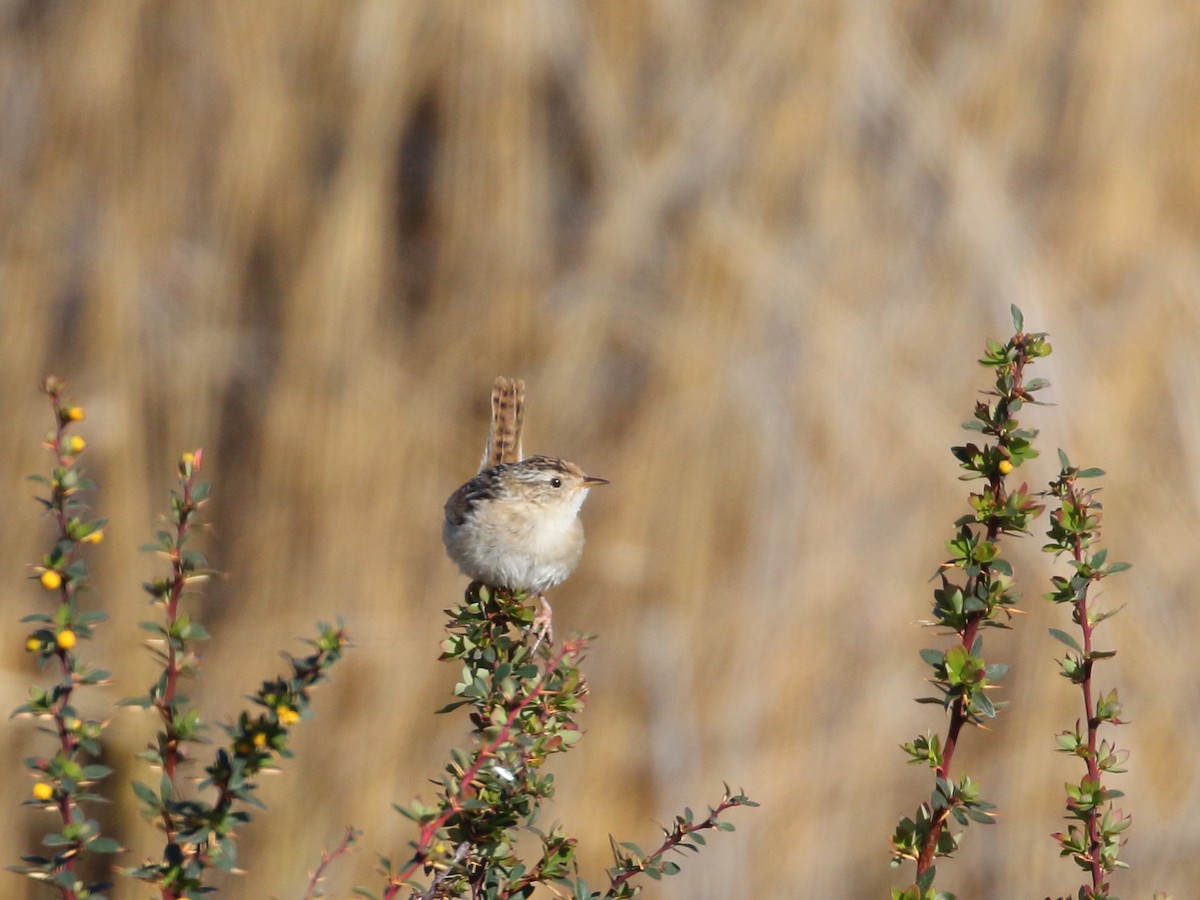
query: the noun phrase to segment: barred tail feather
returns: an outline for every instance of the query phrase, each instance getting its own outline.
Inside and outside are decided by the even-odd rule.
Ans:
[[[487,445],[481,463],[480,471],[502,463],[518,462],[523,458],[522,435],[524,412],[524,381],[500,376],[495,381],[492,393],[492,416]]]

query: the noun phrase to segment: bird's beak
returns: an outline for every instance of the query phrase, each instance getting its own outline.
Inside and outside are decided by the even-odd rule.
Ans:
[[[589,487],[607,484],[611,483],[608,480],[600,477],[592,476],[586,476],[583,482],[583,487]]]

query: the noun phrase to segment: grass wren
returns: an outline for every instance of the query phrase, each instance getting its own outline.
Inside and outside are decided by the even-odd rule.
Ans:
[[[544,456],[522,457],[521,435],[524,416],[524,381],[497,377],[492,392],[492,415],[488,438],[478,474],[455,491],[446,502],[443,541],[450,557],[467,577],[492,587],[538,595],[545,612],[549,611],[541,592],[564,581],[578,565],[584,543],[584,531],[578,515],[591,487],[608,483],[605,479],[586,475],[577,465],[561,459]]]

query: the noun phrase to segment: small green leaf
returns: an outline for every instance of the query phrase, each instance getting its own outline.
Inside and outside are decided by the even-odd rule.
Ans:
[[[131,786],[138,798],[148,805],[157,810],[160,806],[160,800],[153,790],[147,785],[139,781],[131,781]]]
[[[114,839],[109,837],[99,837],[87,844],[87,848],[91,851],[96,853],[109,854],[120,852],[122,849],[121,845]]]
[[[937,667],[943,664],[946,655],[942,651],[935,649],[923,649],[919,651],[921,659],[931,666]]]
[[[1050,635],[1060,642],[1079,653],[1083,653],[1082,647],[1078,643],[1073,636],[1059,629],[1051,628],[1049,631]]]

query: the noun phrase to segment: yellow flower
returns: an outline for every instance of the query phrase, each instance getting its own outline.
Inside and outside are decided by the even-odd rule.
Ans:
[[[83,724],[81,720],[77,718],[73,718],[66,721],[66,726],[69,731],[74,732],[79,730]]]
[[[54,794],[54,789],[50,784],[43,782],[38,782],[33,787],[32,791],[33,795],[37,800],[45,802],[50,800]]]
[[[82,421],[85,417],[85,412],[82,407],[76,406],[70,406],[65,409],[64,412],[67,419],[71,421]]]
[[[43,572],[40,577],[40,581],[43,587],[47,590],[56,590],[62,585],[62,577],[60,573],[54,570],[50,569]]]
[[[26,639],[25,646],[26,650],[30,652],[36,652],[40,650],[42,646],[41,640],[36,635],[31,635]]]
[[[190,451],[182,454],[181,460],[184,465],[191,465],[194,461],[194,454]]]
[[[1001,460],[998,465],[998,471],[1003,475],[1007,475],[1013,471],[1013,464],[1008,460]]]
[[[68,448],[72,454],[78,454],[83,452],[87,445],[85,439],[80,436],[76,435],[70,438],[68,442]]]
[[[267,737],[265,733],[261,732],[256,732],[253,737],[253,742],[256,747],[264,747],[267,741]]]
[[[76,635],[69,629],[65,629],[58,633],[56,639],[57,644],[61,649],[68,650],[72,649],[76,644]]]
[[[96,544],[102,541],[104,532],[101,530],[96,530],[88,534],[81,538],[81,542],[87,543]]]
[[[289,725],[297,722],[300,718],[299,712],[285,705],[281,705],[276,708],[277,717],[280,723],[284,725]]]

